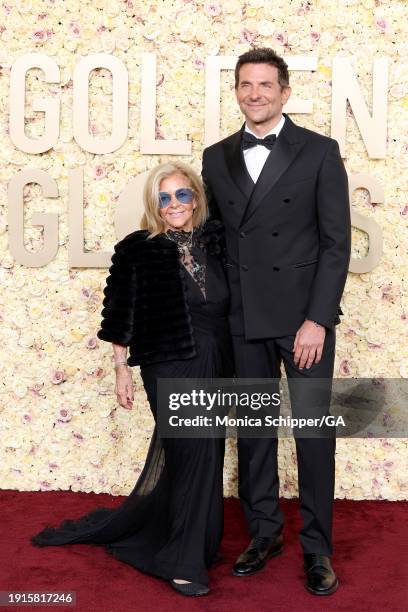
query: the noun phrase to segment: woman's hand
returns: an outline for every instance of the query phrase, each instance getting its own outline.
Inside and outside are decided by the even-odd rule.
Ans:
[[[117,396],[118,401],[121,406],[127,409],[132,409],[133,405],[134,396],[133,391],[133,381],[132,377],[131,368],[125,365],[121,365],[116,368],[116,377],[115,392]]]

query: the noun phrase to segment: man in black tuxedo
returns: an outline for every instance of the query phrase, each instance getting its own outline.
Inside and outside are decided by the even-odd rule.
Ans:
[[[335,354],[335,327],[342,313],[339,306],[347,275],[351,244],[351,230],[347,175],[335,140],[296,125],[281,109],[291,94],[287,64],[272,49],[252,49],[239,57],[235,72],[235,90],[238,103],[246,121],[239,131],[204,150],[202,176],[206,189],[212,218],[221,218],[226,228],[228,262],[227,266],[231,295],[230,325],[233,338],[237,377],[279,378],[282,360],[289,381],[314,378],[332,380]],[[332,508],[334,496],[335,436],[296,438],[299,491],[303,528],[300,535],[308,590],[316,595],[331,594],[337,589],[338,581],[330,562],[332,551]],[[248,576],[261,570],[268,559],[282,552],[283,517],[279,507],[279,487],[277,457],[278,439],[274,438],[238,438],[239,493],[252,541],[234,565],[233,575]]]

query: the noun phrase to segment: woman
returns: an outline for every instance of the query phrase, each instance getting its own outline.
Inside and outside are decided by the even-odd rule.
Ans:
[[[116,245],[104,292],[101,328],[97,334],[100,339],[113,343],[116,374],[116,392],[120,405],[131,409],[134,397],[131,366],[138,365],[153,415],[156,420],[157,378],[207,378],[232,376],[231,350],[227,319],[229,293],[222,263],[222,231],[218,222],[207,222],[207,203],[200,179],[190,167],[178,162],[160,164],[150,172],[145,185],[142,229],[128,235]],[[111,555],[143,571],[168,580],[172,587],[184,595],[203,595],[209,592],[207,568],[217,559],[223,531],[223,488],[222,475],[225,438],[158,439],[156,424],[143,471],[129,497],[117,509],[99,508],[76,520],[64,520],[58,528],[47,527],[30,539],[36,546],[57,545],[77,542],[104,545]]]

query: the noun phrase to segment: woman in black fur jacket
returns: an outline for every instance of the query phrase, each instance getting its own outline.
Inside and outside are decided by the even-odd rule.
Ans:
[[[208,214],[207,203],[200,178],[190,167],[178,162],[157,165],[150,173],[145,184],[142,229],[131,233],[116,244],[104,292],[101,328],[97,335],[101,339],[112,343],[115,360],[116,380],[115,390],[121,406],[132,409],[134,397],[131,366],[138,365],[153,415],[157,417],[157,378],[202,378],[229,377],[233,375],[232,354],[227,320],[229,293],[223,266],[223,231],[218,221],[206,221]],[[30,539],[37,546],[83,543],[103,545],[110,554],[142,571],[166,579],[173,588],[185,595],[203,595],[209,592],[207,568],[217,560],[223,531],[223,482],[224,438],[159,438],[155,427],[143,471],[129,497],[117,509],[99,508],[76,520],[64,520],[59,527],[47,527]]]

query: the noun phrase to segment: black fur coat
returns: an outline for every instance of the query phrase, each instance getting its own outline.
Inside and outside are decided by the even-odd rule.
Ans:
[[[129,234],[115,245],[104,292],[101,326],[97,333],[97,337],[102,340],[129,347],[128,365],[132,366],[176,359],[189,359],[196,355],[195,344],[178,252],[176,244],[161,234],[147,240],[148,230],[138,230]],[[196,231],[199,246],[223,260],[225,256],[224,232],[221,223],[217,221],[209,221]]]

